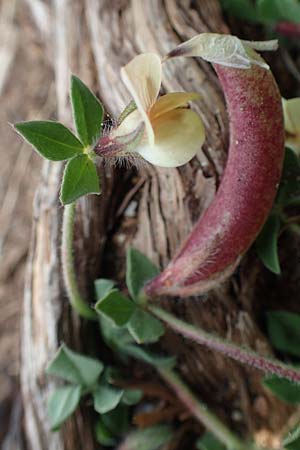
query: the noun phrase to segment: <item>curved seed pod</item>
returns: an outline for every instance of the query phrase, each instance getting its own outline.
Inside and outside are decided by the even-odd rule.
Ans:
[[[224,92],[230,121],[230,145],[227,163],[218,191],[213,201],[193,229],[183,245],[164,271],[146,285],[145,291],[148,296],[155,296],[161,294],[187,296],[203,293],[215,287],[233,273],[241,258],[254,241],[265,222],[273,203],[280,178],[284,153],[284,131],[281,98],[278,88],[271,71],[257,64],[253,64],[247,69],[234,68],[217,64],[213,64]],[[261,57],[249,46],[246,53],[256,59]]]

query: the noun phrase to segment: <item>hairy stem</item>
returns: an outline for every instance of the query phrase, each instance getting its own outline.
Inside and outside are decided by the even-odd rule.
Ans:
[[[81,316],[88,319],[93,319],[97,320],[97,315],[95,311],[93,311],[80,294],[76,278],[73,250],[74,236],[74,228],[75,210],[76,208],[75,203],[73,203],[64,207],[62,234],[62,247],[61,254],[64,282],[71,305],[77,312]]]
[[[212,350],[214,350],[244,364],[258,369],[268,374],[273,374],[279,377],[288,379],[296,383],[300,383],[300,370],[292,366],[283,363],[275,359],[263,356],[256,353],[255,351],[241,347],[229,341],[206,332],[200,328],[187,323],[173,316],[173,315],[158,307],[151,305],[148,308],[153,314],[168,324],[170,328],[184,336]]]
[[[212,413],[208,410],[206,406],[199,401],[176,373],[170,369],[160,368],[158,370],[161,376],[173,389],[178,397],[187,408],[193,415],[196,418],[225,445],[228,449],[235,450],[245,450],[247,448],[239,438],[235,435]]]

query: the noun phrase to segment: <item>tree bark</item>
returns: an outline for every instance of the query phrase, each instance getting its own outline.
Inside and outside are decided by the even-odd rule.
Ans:
[[[203,149],[192,162],[179,169],[159,169],[146,165],[138,170],[98,165],[102,181],[102,196],[85,198],[78,203],[76,219],[76,252],[78,277],[82,291],[88,299],[93,297],[93,279],[100,276],[113,278],[124,287],[125,251],[132,244],[163,268],[213,197],[225,164],[228,141],[228,125],[223,96],[215,74],[210,65],[199,60],[179,59],[165,64],[163,72],[163,91],[198,91],[201,95],[194,108],[202,116],[207,132],[207,139]],[[200,32],[228,33],[217,0],[178,1],[172,0],[123,0],[55,0],[44,5],[49,29],[44,35],[48,55],[52,56],[55,70],[58,118],[68,125],[71,119],[68,97],[70,71],[80,76],[99,95],[111,117],[116,117],[130,99],[120,79],[120,67],[140,52],[151,51],[163,55],[180,42]],[[46,400],[56,381],[45,376],[45,367],[62,340],[79,351],[87,347],[88,326],[84,321],[80,321],[68,304],[62,280],[60,258],[62,208],[57,198],[63,169],[59,163],[44,165],[42,182],[37,193],[34,208],[34,221],[25,295],[22,341],[22,387],[24,404],[26,437],[29,448],[33,450],[75,450],[96,448],[90,418],[85,408],[76,413],[58,433],[51,433],[46,411]],[[172,298],[160,300],[164,306],[185,320],[250,347],[265,355],[271,353],[263,324],[264,309],[278,307],[283,293],[288,291],[290,300],[285,303],[285,310],[295,299],[300,286],[299,275],[291,265],[298,255],[293,250],[290,256],[282,277],[277,281],[263,269],[252,251],[244,258],[240,267],[230,280],[208,295],[181,300]],[[224,421],[244,436],[268,437],[270,446],[291,412],[261,386],[261,374],[230,361],[168,332],[162,343],[163,348],[178,357],[178,366],[187,383]],[[287,238],[287,248],[296,248],[295,236]],[[35,12],[36,2],[28,0],[31,10]],[[94,351],[101,357],[101,348]]]

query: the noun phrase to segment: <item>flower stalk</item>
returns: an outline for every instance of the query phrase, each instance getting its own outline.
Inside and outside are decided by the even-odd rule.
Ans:
[[[148,308],[154,315],[168,324],[170,328],[185,337],[192,340],[197,343],[217,352],[223,354],[232,359],[251,367],[258,369],[267,374],[272,374],[277,376],[280,378],[284,378],[299,384],[300,382],[300,370],[292,366],[283,363],[275,359],[260,355],[252,350],[241,347],[239,345],[206,332],[200,328],[187,323],[175,317],[171,314],[156,306],[149,305]]]
[[[211,432],[230,450],[246,450],[247,448],[240,439],[227,428],[225,424],[218,419],[213,413],[209,411],[207,407],[197,399],[191,391],[178,375],[173,370],[165,368],[159,368],[158,371],[162,377],[175,392],[178,397],[187,408],[193,415],[200,422]]]
[[[97,320],[97,315],[93,309],[89,306],[81,296],[77,282],[75,270],[73,247],[74,239],[74,230],[76,203],[72,203],[64,207],[62,234],[62,244],[61,255],[63,274],[64,282],[69,300],[72,306],[77,312],[81,316],[87,319],[93,320]]]

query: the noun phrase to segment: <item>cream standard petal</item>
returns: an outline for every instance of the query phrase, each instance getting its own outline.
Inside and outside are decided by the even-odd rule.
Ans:
[[[160,58],[155,53],[145,53],[137,56],[125,66],[121,70],[121,76],[123,81],[136,103],[138,107],[148,112],[149,110],[156,100],[158,96],[161,84],[161,73],[162,71]]]
[[[189,92],[190,93],[182,92],[173,92],[160,97],[150,110],[150,119],[151,121],[160,116],[176,108],[186,106],[188,102],[198,99],[201,96],[197,93]]]
[[[300,98],[295,98],[287,100],[282,98],[284,117],[284,124],[286,132],[290,133],[291,134],[300,134]]]
[[[176,109],[165,114],[154,121],[153,126],[155,137],[155,145],[142,147],[139,152],[147,161],[157,166],[166,167],[175,167],[183,165],[193,158],[204,142],[205,136],[204,126],[199,116],[191,110],[183,109]]]
[[[150,53],[146,53],[137,56],[125,66],[121,70],[121,76],[124,83],[131,95],[143,117],[145,123],[146,129],[150,142],[154,143],[154,137],[151,125],[147,113],[155,102],[160,90],[161,82],[161,60],[156,54]]]

